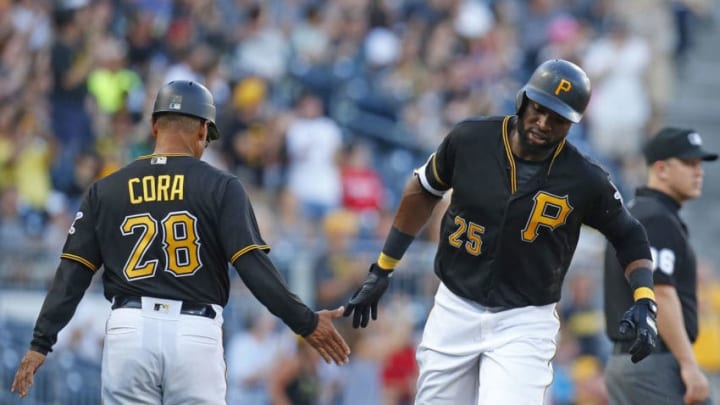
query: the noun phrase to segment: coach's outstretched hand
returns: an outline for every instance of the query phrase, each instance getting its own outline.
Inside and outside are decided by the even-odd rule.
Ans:
[[[21,398],[26,396],[33,383],[33,376],[44,362],[46,355],[29,349],[21,360],[19,367],[15,375],[11,388],[11,392],[17,392]]]
[[[637,301],[629,310],[625,312],[624,316],[620,323],[619,331],[622,336],[626,336],[630,338],[634,337],[634,342],[629,350],[632,362],[636,363],[648,356],[655,349],[657,338],[657,331],[656,320],[657,306],[655,302],[648,298],[642,298]]]
[[[323,357],[327,364],[334,362],[338,365],[346,364],[349,360],[350,348],[335,328],[332,322],[333,319],[341,317],[343,313],[344,309],[342,306],[332,311],[326,310],[317,311],[319,320],[317,325],[313,332],[303,338]]]
[[[360,327],[365,328],[369,322],[371,316],[373,320],[377,320],[377,307],[380,299],[388,287],[393,270],[384,270],[379,267],[376,262],[370,266],[369,272],[359,289],[354,294],[347,305],[343,316],[348,316],[354,312],[353,323],[354,328]]]

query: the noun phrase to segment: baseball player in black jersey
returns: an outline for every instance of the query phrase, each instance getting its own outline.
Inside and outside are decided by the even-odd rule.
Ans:
[[[561,286],[577,243],[582,223],[601,230],[618,250],[618,255],[637,297],[625,321],[626,331],[636,337],[634,351],[639,359],[648,354],[654,345],[655,331],[650,251],[643,228],[625,209],[619,194],[603,170],[583,157],[565,138],[571,125],[579,122],[590,98],[590,81],[579,67],[565,60],[549,60],[539,66],[517,96],[517,115],[466,120],[456,125],[406,187],[383,249],[365,280],[346,306],[345,316],[353,315],[354,327],[364,327],[377,316],[377,304],[388,285],[393,269],[446,191],[453,189],[450,204],[444,215],[434,269],[441,282],[416,355],[419,365],[416,404],[541,404],[553,377],[551,362],[556,352],[556,335],[560,326],[555,307],[560,298]]]
[[[632,294],[626,280],[616,274],[619,267],[612,248],[607,248],[605,263],[605,308],[608,335],[613,342],[613,353],[606,366],[606,381],[611,405],[656,404],[710,404],[708,380],[700,369],[693,352],[692,345],[698,334],[696,257],[688,239],[687,227],[679,215],[680,206],[686,201],[700,197],[703,180],[702,162],[716,160],[719,155],[703,150],[701,137],[694,130],[668,127],[659,131],[645,146],[644,151],[649,168],[647,186],[638,189],[629,211],[645,226],[652,254],[655,290],[658,305],[657,322],[659,338],[655,352],[642,364],[631,366],[628,351],[630,343],[612,327],[623,315],[624,308],[631,303]]]
[[[222,339],[222,311],[229,294],[229,261],[253,294],[274,314],[279,317],[296,333],[304,337],[327,361],[342,364],[348,361],[349,348],[333,326],[332,319],[342,315],[342,307],[332,311],[313,312],[290,292],[267,255],[269,248],[260,235],[251,204],[238,178],[214,168],[199,159],[210,140],[218,139],[212,95],[203,85],[189,81],[173,81],[160,88],[153,110],[152,130],[156,143],[153,155],[140,158],[117,172],[96,182],[89,188],[69,230],[57,272],[38,317],[29,350],[22,359],[11,389],[26,396],[36,372],[55,342],[59,331],[68,323],[96,271],[103,266],[104,294],[113,308],[107,321],[102,363],[102,400],[104,404],[225,404],[226,386]]]

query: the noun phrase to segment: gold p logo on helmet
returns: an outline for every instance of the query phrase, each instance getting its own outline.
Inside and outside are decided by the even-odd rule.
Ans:
[[[559,95],[561,91],[564,92],[569,92],[572,88],[572,83],[569,81],[563,78],[564,79],[560,79],[560,80],[554,91],[554,95]]]
[[[526,84],[518,92],[516,96],[516,110],[519,115],[522,111],[526,99],[537,103],[551,110],[572,123],[579,123],[590,99],[591,89],[590,81],[586,73],[578,66],[571,62],[560,59],[552,59],[544,62],[535,70]]]

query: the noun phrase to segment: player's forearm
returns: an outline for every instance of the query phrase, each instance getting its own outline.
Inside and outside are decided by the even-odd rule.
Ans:
[[[45,354],[52,350],[52,346],[56,343],[59,331],[66,326],[72,317],[79,303],[90,284],[94,273],[82,264],[71,260],[62,259],[56,272],[55,277],[44,301],[33,332],[33,338],[31,342],[31,349]]]
[[[318,322],[318,315],[305,305],[295,294],[290,291],[277,270],[270,260],[266,253],[260,250],[254,250],[240,256],[235,262],[234,266],[245,284],[257,299],[273,314],[279,318],[298,335],[305,336],[313,332]]]
[[[393,270],[404,254],[407,249],[430,217],[434,208],[440,200],[438,197],[432,196],[423,190],[416,179],[411,179],[407,185],[402,197],[394,219],[393,226],[387,236],[382,250],[378,258],[377,263],[380,268],[384,270]]]
[[[431,195],[424,191],[416,179],[412,177],[407,184],[397,210],[393,224],[400,231],[409,235],[416,236],[428,221],[432,214],[435,207],[442,199]]]
[[[687,335],[684,323],[681,306],[676,290],[672,286],[664,285],[659,285],[655,287],[656,301],[658,305],[657,324],[660,336],[665,344],[677,360],[681,367],[689,365],[696,365],[697,363],[692,349],[692,345]]]

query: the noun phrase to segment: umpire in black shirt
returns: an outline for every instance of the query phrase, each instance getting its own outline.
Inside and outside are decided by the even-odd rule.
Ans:
[[[648,166],[648,186],[639,188],[629,210],[645,227],[651,247],[656,299],[658,307],[657,324],[660,339],[654,353],[643,362],[632,364],[628,351],[633,342],[622,335],[616,326],[633,299],[629,285],[623,277],[611,246],[607,249],[605,259],[605,309],[608,335],[613,342],[613,352],[606,366],[606,380],[610,405],[669,404],[710,404],[708,381],[695,359],[692,346],[698,334],[696,259],[688,240],[688,230],[678,213],[682,203],[701,196],[703,177],[702,161],[715,161],[719,155],[703,150],[701,136],[691,129],[663,128],[645,145],[644,153]]]

